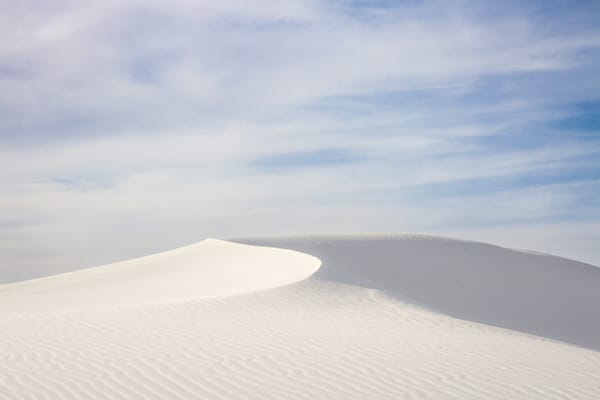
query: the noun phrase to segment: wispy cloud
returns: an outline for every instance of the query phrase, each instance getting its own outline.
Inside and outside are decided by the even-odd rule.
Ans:
[[[0,133],[0,224],[2,276],[20,277],[105,262],[215,236],[342,231],[425,231],[451,234],[559,253],[600,264],[600,252],[594,246],[600,238],[597,183],[600,178],[599,103],[600,8],[596,2],[512,2],[495,4],[465,1],[336,1],[288,1],[275,4],[264,1],[150,1],[64,2],[19,1],[3,7],[0,17]]]

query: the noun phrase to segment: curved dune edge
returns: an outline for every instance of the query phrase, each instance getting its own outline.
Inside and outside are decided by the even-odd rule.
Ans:
[[[318,258],[292,250],[252,246],[213,239],[207,239],[199,243],[135,259],[22,282],[0,285],[0,313],[24,313],[78,311],[139,306],[234,295],[263,290],[294,283],[307,278],[319,269],[321,263]]]
[[[316,256],[322,260],[323,265],[315,275],[316,279],[381,290],[394,298],[454,317],[532,334],[589,348],[600,350],[600,320],[597,316],[600,303],[600,268],[560,257],[503,248],[489,244],[424,235],[406,234],[389,235],[330,235],[278,238],[235,239],[236,242],[292,249]]]

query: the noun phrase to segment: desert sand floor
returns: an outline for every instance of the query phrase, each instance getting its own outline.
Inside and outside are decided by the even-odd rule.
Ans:
[[[600,313],[600,268],[556,257],[523,253],[483,244],[412,235],[357,237],[328,236],[280,239],[248,239],[244,242],[299,250],[306,253],[213,240],[147,257],[51,277],[0,286],[0,399],[600,399]]]

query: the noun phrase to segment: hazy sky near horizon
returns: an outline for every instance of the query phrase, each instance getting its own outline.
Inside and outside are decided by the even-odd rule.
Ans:
[[[600,1],[324,1],[302,0],[162,1],[0,0],[0,282],[99,264],[140,255],[214,237],[321,233],[396,232],[408,231],[447,235],[552,253],[600,264]]]

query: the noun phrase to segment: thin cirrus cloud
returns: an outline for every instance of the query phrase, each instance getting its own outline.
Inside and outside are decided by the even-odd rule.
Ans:
[[[600,8],[596,2],[505,2],[494,4],[465,1],[333,1],[224,1],[74,2],[65,0],[46,3],[23,1],[6,4],[0,15],[0,168],[3,184],[0,193],[1,280],[7,281],[97,264],[168,248],[208,237],[326,232],[419,231],[452,235],[551,252],[600,264],[598,199],[600,174],[599,103]]]

